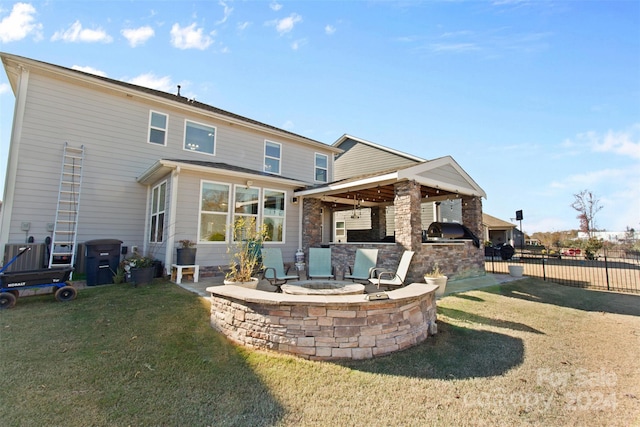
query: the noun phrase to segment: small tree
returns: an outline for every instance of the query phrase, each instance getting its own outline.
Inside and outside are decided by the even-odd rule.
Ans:
[[[592,232],[596,230],[595,216],[603,207],[595,194],[588,190],[584,190],[574,195],[574,201],[570,206],[579,213],[577,217],[580,222],[580,230],[587,233],[588,237],[592,237]]]

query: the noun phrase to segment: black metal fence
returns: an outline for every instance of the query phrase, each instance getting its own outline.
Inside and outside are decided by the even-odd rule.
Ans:
[[[570,256],[565,255],[552,257],[542,253],[538,255],[522,254],[517,250],[511,260],[502,260],[499,254],[485,257],[485,269],[488,273],[501,274],[509,274],[509,266],[523,266],[523,275],[538,278],[569,286],[598,289],[622,292],[640,293],[640,254],[621,250],[606,250],[602,249],[593,259],[586,259],[582,255]]]

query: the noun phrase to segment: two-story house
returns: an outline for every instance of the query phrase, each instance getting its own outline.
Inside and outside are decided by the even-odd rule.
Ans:
[[[269,245],[281,246],[284,257],[292,259],[300,244],[300,205],[293,203],[293,191],[306,186],[327,183],[332,176],[333,158],[340,150],[329,145],[174,94],[170,94],[10,54],[0,54],[16,99],[13,129],[10,143],[0,229],[0,248],[7,243],[24,243],[29,236],[36,244],[53,235],[57,214],[62,214],[58,204],[65,144],[77,154],[77,170],[82,170],[79,185],[77,221],[77,243],[97,239],[119,239],[129,248],[171,264],[178,240],[187,239],[197,241],[197,262],[205,266],[226,266],[230,224],[238,216],[252,217],[269,228]]]
[[[156,258],[168,265],[174,262],[177,242],[185,239],[197,241],[197,260],[203,274],[212,273],[228,263],[227,249],[235,217],[251,217],[269,232],[269,241],[265,245],[281,247],[284,259],[293,261],[296,250],[331,244],[337,265],[350,261],[356,248],[382,244],[380,264],[394,268],[403,250],[416,251],[409,278],[416,281],[436,261],[453,277],[484,274],[482,251],[467,240],[423,242],[425,227],[432,221],[445,219],[443,206],[450,210],[451,221],[463,223],[477,235],[482,236],[482,198],[487,195],[450,156],[426,160],[346,135],[331,146],[182,96],[143,87],[2,52],[0,56],[16,99],[0,226],[0,245],[50,241],[55,254],[56,242],[63,243],[59,231],[70,232],[77,244],[96,239],[122,240],[122,246]],[[348,212],[355,217],[361,210],[367,209],[369,230],[344,243],[340,238],[340,218]]]

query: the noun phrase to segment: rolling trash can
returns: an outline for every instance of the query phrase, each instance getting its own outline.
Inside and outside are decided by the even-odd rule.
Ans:
[[[121,245],[122,241],[115,239],[99,239],[85,242],[85,266],[86,282],[87,286],[92,286],[113,283],[113,277],[117,270],[120,260]]]

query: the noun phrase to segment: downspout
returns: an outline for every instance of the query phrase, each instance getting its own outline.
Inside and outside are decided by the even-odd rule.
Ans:
[[[151,200],[152,194],[151,185],[147,185],[146,209],[145,212],[145,223],[143,237],[142,252],[139,254],[145,256],[148,254],[149,246],[149,240],[150,220],[151,204]]]
[[[15,106],[7,163],[3,203],[0,215],[0,248],[4,248],[4,246],[8,241],[10,230],[11,218],[13,211],[15,189],[18,166],[19,148],[22,132],[29,79],[29,71],[21,67],[21,71],[19,79],[17,95]]]
[[[177,208],[178,186],[180,167],[178,166],[171,172],[171,189],[169,213],[169,221],[167,233],[167,239],[165,249],[165,268],[168,274],[171,272],[171,266],[173,263],[173,254],[176,252],[173,250],[175,243],[175,236]]]

